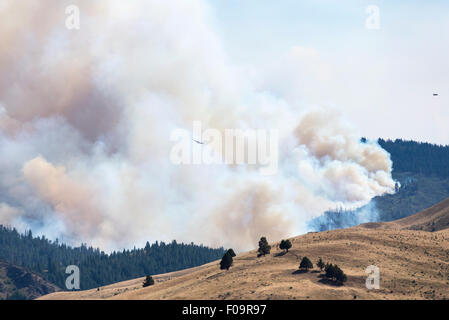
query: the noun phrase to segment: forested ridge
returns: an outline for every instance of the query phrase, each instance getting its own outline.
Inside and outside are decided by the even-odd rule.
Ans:
[[[119,251],[107,254],[97,249],[83,245],[79,247],[71,247],[64,244],[41,237],[33,237],[31,230],[22,235],[16,229],[0,226],[0,260],[22,267],[40,274],[45,279],[64,289],[67,276],[65,272],[67,266],[72,265],[78,266],[80,270],[80,283],[83,290],[144,276],[170,272],[201,265],[221,258],[224,252],[224,248],[212,249],[201,245],[178,243],[174,241],[170,243],[158,242],[151,244],[147,243],[146,248]]]
[[[380,146],[390,153],[393,164],[393,173],[402,173],[407,172],[426,175],[434,175],[442,178],[445,177],[449,177],[449,146],[437,145],[423,142],[409,141],[399,139],[393,140],[395,141],[389,140],[379,139],[378,142]]]

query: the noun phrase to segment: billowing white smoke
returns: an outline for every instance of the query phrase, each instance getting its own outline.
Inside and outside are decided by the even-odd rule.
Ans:
[[[209,8],[200,0],[183,1],[133,0],[59,1],[3,0],[0,9],[0,218],[0,223],[29,228],[75,244],[83,242],[109,249],[141,244],[146,240],[177,240],[244,249],[253,248],[261,235],[273,240],[305,231],[305,222],[330,208],[355,208],[369,202],[372,197],[394,190],[389,155],[375,143],[361,144],[357,135],[334,113],[327,111],[299,112],[284,101],[273,97],[267,90],[260,92],[229,62],[211,25]],[[200,121],[209,128],[255,128],[278,129],[280,136],[280,160],[278,174],[265,177],[245,166],[205,165],[175,165],[170,162],[170,133],[177,128],[191,129],[193,121]],[[81,30],[71,32],[65,28],[65,7],[71,4],[79,5],[81,12]]]

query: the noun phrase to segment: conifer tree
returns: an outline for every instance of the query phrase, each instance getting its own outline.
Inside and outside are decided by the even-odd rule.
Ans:
[[[325,266],[325,265],[321,257],[320,257],[317,262],[317,265],[319,269],[320,267],[320,271],[324,271],[323,270]]]
[[[309,269],[313,268],[313,264],[312,263],[308,257],[304,257],[301,262],[299,267],[301,270],[305,270],[307,273],[308,269]]]
[[[258,257],[267,255],[265,254],[270,254],[271,248],[271,246],[269,245],[267,240],[266,237],[262,237],[259,242]]]
[[[223,270],[229,270],[233,263],[233,258],[229,251],[229,249],[223,256],[221,261],[220,264],[220,269]]]

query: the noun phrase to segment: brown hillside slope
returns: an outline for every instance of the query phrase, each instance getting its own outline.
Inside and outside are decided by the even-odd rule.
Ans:
[[[394,224],[404,229],[417,230],[432,231],[437,231],[449,228],[449,198],[429,208],[411,216],[398,220],[394,221]]]
[[[360,227],[371,229],[392,229],[415,230],[419,230],[432,232],[449,229],[449,198],[431,207],[413,215],[397,220],[389,222],[371,222],[360,225]]]
[[[59,292],[42,297],[42,299],[355,299],[422,299],[449,299],[449,231],[445,230],[433,233],[415,230],[385,229],[370,229],[363,227],[356,227],[347,229],[307,234],[291,239],[293,246],[289,253],[282,255],[277,255],[281,252],[274,243],[271,256],[256,258],[256,251],[240,254],[234,259],[234,266],[228,271],[219,270],[218,261],[207,265],[170,274],[155,276],[156,285],[142,289],[143,278],[115,284],[98,289],[76,292]],[[337,264],[348,274],[348,281],[344,286],[338,287],[321,282],[320,273],[296,273],[301,256],[307,256],[315,263],[319,256],[325,260]],[[365,270],[368,265],[375,265],[379,267],[381,276],[380,289],[368,291],[365,286],[366,275]]]
[[[21,267],[16,266],[5,262],[0,261],[0,299],[6,299],[12,296],[16,299],[19,297],[29,299],[33,299],[46,294],[60,290],[57,286],[50,283],[43,279],[38,275],[32,272],[30,272]]]

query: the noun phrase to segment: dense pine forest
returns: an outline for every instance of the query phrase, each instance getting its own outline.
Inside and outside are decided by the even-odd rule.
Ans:
[[[22,235],[17,230],[5,227],[0,225],[0,260],[22,267],[40,274],[45,279],[55,284],[61,288],[65,288],[65,281],[68,276],[65,272],[67,266],[72,265],[78,266],[80,270],[80,282],[82,290],[93,288],[117,282],[144,276],[170,272],[201,265],[221,258],[224,252],[224,248],[214,249],[203,246],[173,242],[171,243],[157,242],[150,245],[148,242],[144,249],[127,250],[106,254],[97,249],[83,245],[75,248],[57,242],[53,242],[43,237],[33,237],[31,230]]]
[[[309,222],[309,229],[316,231],[322,231],[343,228],[374,221],[391,221],[411,215],[429,207],[449,197],[449,146],[444,146],[412,141],[406,141],[398,139],[394,141],[379,139],[378,143],[389,153],[393,162],[393,178],[399,182],[397,192],[392,195],[385,195],[374,198],[369,205],[353,211],[338,210],[326,212],[321,216]]]
[[[396,141],[379,139],[378,142],[380,146],[390,153],[393,164],[393,173],[395,174],[408,172],[409,173],[420,174],[428,176],[436,176],[441,178],[445,178],[449,177],[449,146],[445,146],[419,142],[411,141],[405,141],[400,139],[394,140]]]

